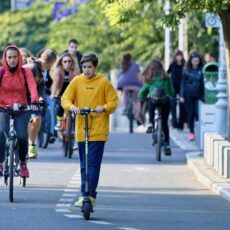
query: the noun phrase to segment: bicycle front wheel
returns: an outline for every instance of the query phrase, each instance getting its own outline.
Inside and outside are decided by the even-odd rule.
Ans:
[[[10,178],[9,185],[9,198],[10,202],[13,202],[14,198],[13,199],[14,187],[14,155],[15,157],[14,153],[15,151],[14,146],[14,142],[12,139],[9,143],[9,158],[10,156],[9,163],[9,180]]]
[[[159,119],[157,121],[157,128],[156,133],[157,137],[156,146],[156,159],[157,161],[161,161],[161,154],[162,138],[162,121],[163,120]]]

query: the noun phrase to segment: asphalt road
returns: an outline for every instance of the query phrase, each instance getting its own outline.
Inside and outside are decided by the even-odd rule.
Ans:
[[[79,194],[80,179],[79,170],[79,160],[76,152],[71,160],[63,157],[60,144],[50,145],[47,150],[40,150],[38,159],[29,161],[30,176],[26,188],[20,187],[19,180],[15,180],[15,203],[8,202],[8,188],[3,183],[3,179],[0,179],[0,229],[17,230],[27,229],[34,230],[41,229],[45,230],[52,229],[61,230],[84,229],[103,229],[146,230],[151,229],[156,230],[203,229],[212,230],[216,229],[226,230],[230,229],[230,203],[207,189],[197,181],[186,164],[185,151],[172,144],[173,155],[169,157],[163,156],[162,162],[156,162],[150,136],[145,134],[112,133],[106,147],[101,170],[101,174],[95,211],[91,216],[90,221],[85,221],[78,209],[70,209]]]

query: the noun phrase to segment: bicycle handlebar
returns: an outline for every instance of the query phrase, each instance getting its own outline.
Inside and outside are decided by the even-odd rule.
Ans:
[[[31,105],[28,105],[26,106],[22,104],[16,103],[12,106],[8,105],[4,107],[0,107],[0,111],[9,113],[13,113],[26,111],[37,112],[35,111],[34,111],[31,109]],[[37,111],[39,111],[40,110],[42,106],[39,106],[39,109]]]

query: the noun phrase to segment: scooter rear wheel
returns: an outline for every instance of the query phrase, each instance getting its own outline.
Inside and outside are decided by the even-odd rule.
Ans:
[[[90,205],[91,207],[90,202],[85,202],[82,208],[83,216],[84,216],[85,220],[89,220],[90,216],[90,212],[91,208]]]

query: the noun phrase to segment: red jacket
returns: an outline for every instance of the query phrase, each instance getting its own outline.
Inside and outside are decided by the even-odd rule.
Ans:
[[[1,68],[0,66],[0,71],[5,70],[5,72],[0,82],[0,105],[1,107],[5,107],[7,105],[13,106],[14,103],[20,103],[26,105],[28,105],[27,98],[27,90],[29,90],[31,97],[31,102],[38,101],[38,96],[36,82],[32,73],[30,69],[26,68],[25,68],[26,82],[24,77],[22,71],[23,62],[22,57],[17,47],[13,45],[7,47],[4,51],[3,57],[2,58],[2,62],[3,66]],[[6,59],[6,51],[9,47],[13,47],[17,49],[18,51],[19,56],[19,60],[18,67],[16,71],[12,73],[9,70],[9,68]]]

